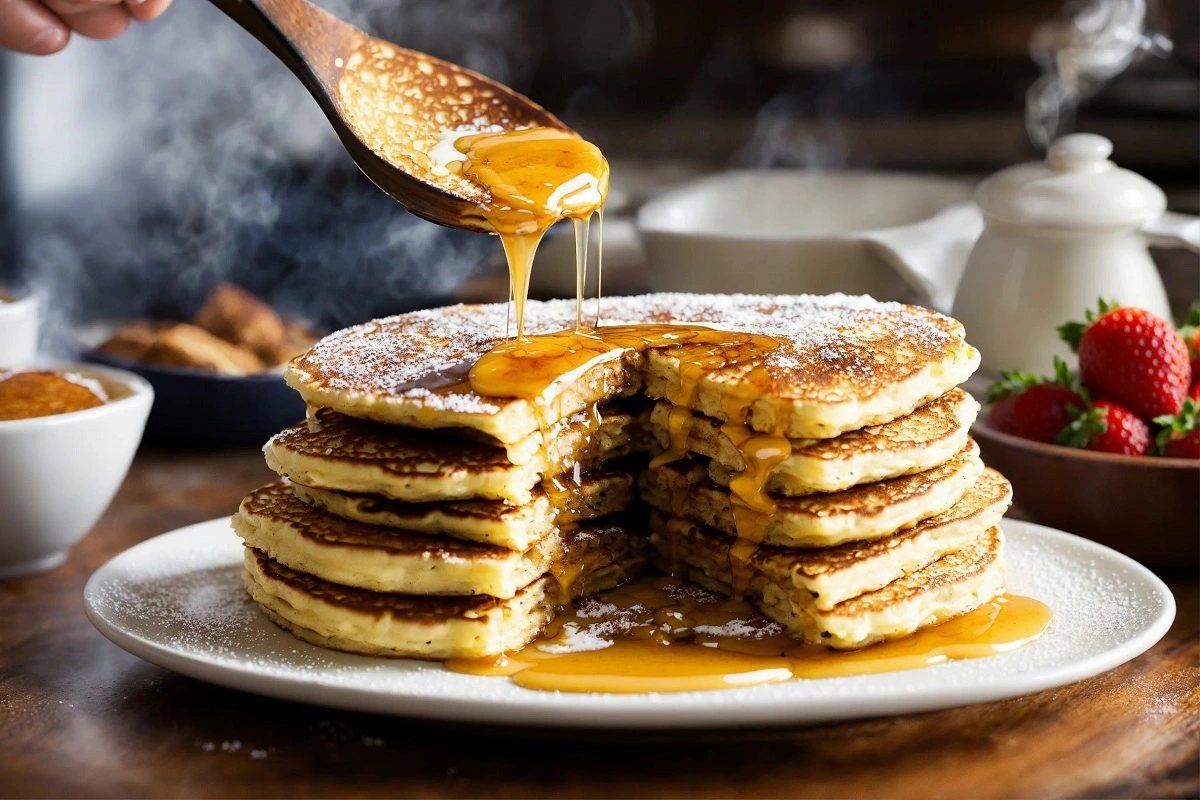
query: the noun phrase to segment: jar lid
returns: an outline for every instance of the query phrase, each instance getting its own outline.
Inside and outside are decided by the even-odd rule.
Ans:
[[[1108,159],[1114,149],[1110,140],[1096,134],[1072,134],[1058,139],[1051,144],[1045,161],[1023,164],[1002,170],[983,181],[977,190],[977,203],[988,218],[1011,224],[1074,229],[1138,227],[1162,214],[1166,206],[1165,194],[1156,185],[1134,172],[1120,168]]]

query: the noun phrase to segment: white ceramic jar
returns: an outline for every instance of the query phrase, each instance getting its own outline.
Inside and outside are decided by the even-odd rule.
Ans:
[[[1165,290],[1147,248],[1149,243],[1200,250],[1200,225],[1195,218],[1165,214],[1165,194],[1150,181],[1109,161],[1113,144],[1102,136],[1075,133],[1052,143],[1045,162],[1029,163],[1002,170],[980,184],[976,198],[985,219],[985,229],[969,256],[951,313],[965,324],[969,340],[982,352],[981,377],[992,378],[1002,371],[1017,368],[1040,374],[1051,374],[1054,355],[1071,358],[1068,347],[1060,341],[1055,328],[1066,320],[1082,320],[1087,309],[1096,307],[1099,298],[1143,308],[1170,320],[1170,311]]]
[[[27,296],[10,301],[0,300],[0,369],[25,367],[33,363],[37,352],[38,336],[38,302],[36,296]]]

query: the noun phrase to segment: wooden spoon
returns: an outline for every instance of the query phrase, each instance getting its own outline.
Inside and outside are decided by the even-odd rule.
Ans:
[[[570,130],[552,114],[510,88],[464,68],[373,37],[304,0],[210,0],[216,6],[270,49],[303,83],[322,108],[351,157],[369,179],[413,213],[441,225],[491,233],[483,217],[483,208],[491,199],[487,188],[436,166],[429,152],[445,133],[459,129],[509,130],[540,125]]]

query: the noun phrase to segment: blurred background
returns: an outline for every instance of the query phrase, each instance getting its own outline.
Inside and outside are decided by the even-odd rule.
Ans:
[[[1119,75],[1081,83],[1078,104],[1046,101],[1046,32],[1087,8],[1051,0],[754,2],[711,0],[324,0],[319,4],[379,36],[460,63],[515,87],[557,113],[603,149],[613,166],[613,200],[606,223],[606,291],[637,291],[646,287],[645,254],[630,221],[646,201],[684,180],[732,167],[895,170],[951,176],[966,186],[1000,167],[1036,158],[1053,132],[1091,131],[1111,138],[1118,162],[1164,186],[1173,210],[1197,211],[1200,80],[1200,8],[1194,0],[1160,0],[1147,4],[1142,38]],[[508,292],[499,245],[493,238],[443,229],[412,217],[359,175],[304,89],[265,49],[204,1],[179,0],[162,19],[110,42],[77,41],[62,55],[42,59],[8,55],[0,63],[0,103],[6,118],[0,142],[0,283],[45,290],[59,331],[90,318],[188,317],[220,280],[234,280],[287,313],[306,317],[325,328],[456,299],[503,299]],[[1179,253],[1159,261],[1173,299],[1185,304],[1196,295],[1195,256]],[[573,285],[569,266],[550,276],[555,248],[548,242],[535,270],[539,294]]]

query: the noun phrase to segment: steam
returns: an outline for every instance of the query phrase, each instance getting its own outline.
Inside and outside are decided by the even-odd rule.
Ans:
[[[735,153],[731,161],[734,166],[750,168],[794,167],[820,169],[830,169],[843,166],[847,155],[844,134],[830,114],[822,112],[820,98],[808,98],[789,93],[782,93],[768,102],[756,116],[753,133],[748,142]]]
[[[1044,23],[1035,31],[1030,44],[1031,55],[1044,74],[1029,88],[1026,97],[1026,124],[1028,135],[1035,146],[1045,150],[1054,139],[1073,131],[1078,106],[1100,91],[1107,82],[1122,72],[1144,51],[1162,58],[1171,52],[1172,42],[1164,36],[1146,29],[1147,8],[1145,0],[1083,0],[1067,4],[1060,16]]]
[[[319,110],[302,86],[268,51],[206,2],[177,3],[163,18],[111,42],[75,41],[64,54],[47,59],[15,58],[10,62],[13,95],[10,141],[22,235],[19,273],[48,297],[63,327],[88,317],[188,316],[218,280],[232,279],[270,300],[282,311],[333,326],[440,301],[500,255],[494,238],[440,228],[411,216],[356,171]],[[503,2],[363,0],[330,0],[321,5],[375,33],[458,62],[507,82],[525,82],[536,58],[519,6]]]

